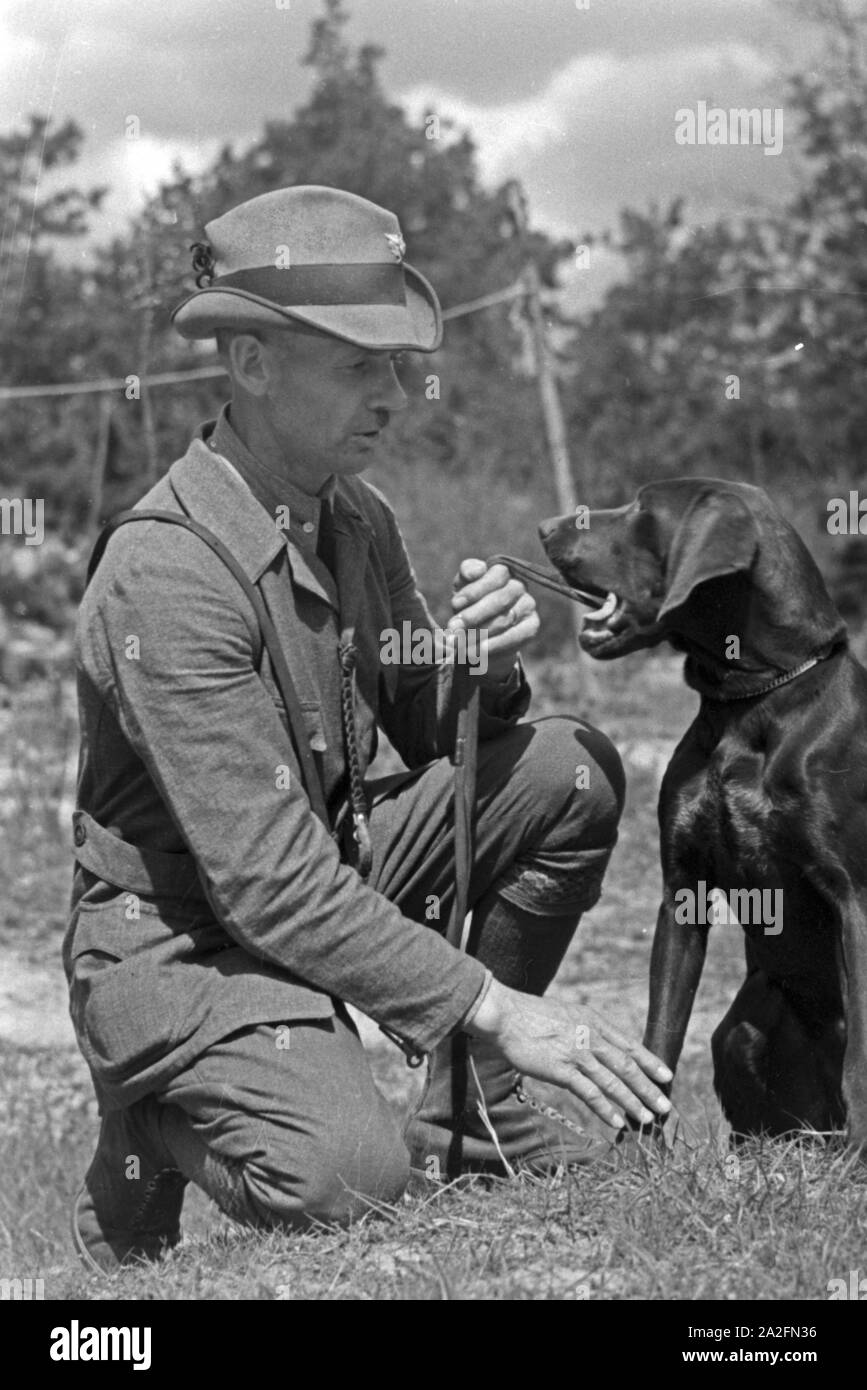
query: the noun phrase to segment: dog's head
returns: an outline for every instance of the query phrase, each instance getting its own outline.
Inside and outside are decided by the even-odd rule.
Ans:
[[[722,658],[727,635],[736,634],[744,640],[752,630],[805,632],[805,599],[814,598],[813,616],[822,627],[839,626],[839,618],[829,600],[817,568],[796,533],[761,489],[737,482],[714,479],[679,478],[654,482],[642,487],[634,501],[622,507],[556,518],[543,522],[538,530],[548,557],[570,584],[599,588],[615,596],[586,618],[581,640],[583,648],[598,659],[611,659],[667,639],[682,648],[699,647]]]

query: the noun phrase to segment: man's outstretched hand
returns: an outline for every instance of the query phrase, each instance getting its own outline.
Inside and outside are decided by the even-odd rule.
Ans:
[[[673,1078],[668,1066],[639,1043],[632,1043],[589,1011],[578,1011],[559,1002],[520,993],[494,980],[474,1017],[464,1031],[493,1043],[520,1073],[564,1087],[585,1103],[603,1122],[619,1129],[625,1125],[624,1115],[640,1125],[647,1125],[668,1113],[672,1105],[660,1087],[669,1085]]]
[[[509,674],[522,646],[539,632],[540,623],[535,600],[521,581],[512,577],[505,565],[495,564],[488,569],[484,560],[471,558],[463,560],[453,583],[452,607],[455,615],[447,625],[447,632],[463,626],[468,632],[476,629],[487,634],[487,673],[496,679],[503,679]]]

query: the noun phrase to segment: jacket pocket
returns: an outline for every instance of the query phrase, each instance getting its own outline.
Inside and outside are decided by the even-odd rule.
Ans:
[[[309,745],[312,751],[321,753],[326,751],[328,745],[325,733],[325,727],[321,707],[318,702],[300,701],[302,717]],[[291,734],[288,712],[279,694],[272,693],[272,701],[285,729]]]
[[[327,747],[324,722],[320,703],[302,701],[301,706],[304,723],[311,749],[316,752],[324,752]]]
[[[335,1013],[332,998],[296,979],[292,974],[255,958],[231,939],[211,916],[174,913],[143,902],[140,919],[126,920],[123,894],[105,904],[80,904],[72,948],[70,999],[72,1018],[84,1056],[100,1081],[109,1088],[124,1085],[163,1067],[173,1054],[191,1054],[211,1040],[258,1021],[329,1018]]]

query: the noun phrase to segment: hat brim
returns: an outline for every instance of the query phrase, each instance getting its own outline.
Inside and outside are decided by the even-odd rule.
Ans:
[[[293,321],[369,350],[410,350],[433,352],[440,346],[443,332],[441,310],[435,291],[422,274],[404,261],[406,304],[334,305],[281,306],[243,289],[208,287],[195,291],[173,311],[172,322],[177,331],[188,340],[213,337],[219,328],[290,327]]]

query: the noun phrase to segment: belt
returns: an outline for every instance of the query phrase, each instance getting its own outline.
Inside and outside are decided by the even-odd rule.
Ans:
[[[108,831],[83,810],[73,812],[73,837],[76,859],[84,868],[99,878],[123,890],[142,895],[187,900],[192,897],[207,902],[194,860],[188,853],[169,853],[135,846]]]

